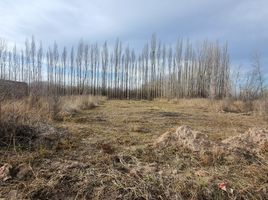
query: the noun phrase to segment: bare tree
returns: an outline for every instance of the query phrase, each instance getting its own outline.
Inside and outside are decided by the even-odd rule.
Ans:
[[[252,69],[251,71],[247,73],[245,82],[241,88],[241,94],[242,98],[246,101],[249,101],[263,96],[264,92],[264,78],[261,69],[260,58],[258,53],[254,53],[252,59]]]
[[[111,52],[106,41],[100,49],[98,44],[87,44],[81,39],[76,48],[71,47],[70,54],[66,54],[68,50],[66,46],[61,51],[56,42],[45,51],[42,46],[42,43],[37,47],[33,36],[30,41],[26,40],[24,49],[20,51],[16,46],[9,51],[4,40],[0,40],[0,78],[5,79],[26,81],[31,89],[30,93],[37,93],[37,91],[32,90],[34,85],[40,86],[44,79],[47,81],[47,96],[53,94],[57,96],[69,94],[78,94],[107,95],[111,98],[120,98],[129,99],[131,98],[151,100],[158,97],[165,98],[200,97],[205,97],[222,98],[230,95],[230,76],[228,46],[227,44],[222,46],[217,42],[211,42],[205,41],[195,48],[189,40],[185,43],[179,39],[175,47],[171,45],[167,50],[165,45],[157,41],[154,33],[150,41],[150,46],[147,42],[143,48],[141,53],[137,53],[127,45],[122,52],[123,46],[119,39],[116,40],[113,50]],[[258,56],[254,56],[252,63],[254,69],[251,76],[247,79],[244,89],[248,92],[255,90],[254,95],[262,95],[264,91],[264,77],[262,76],[260,62]]]

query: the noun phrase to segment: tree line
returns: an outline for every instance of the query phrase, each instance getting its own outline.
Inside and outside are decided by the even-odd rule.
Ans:
[[[23,49],[18,49],[15,44],[13,48],[9,48],[5,40],[0,39],[0,79],[27,82],[29,86],[29,92],[32,94],[47,95],[104,95],[116,99],[142,99],[167,98],[200,97],[222,98],[230,95],[230,64],[227,44],[221,45],[217,42],[204,41],[198,45],[194,45],[190,40],[178,40],[174,45],[166,45],[157,39],[153,34],[150,41],[146,43],[140,52],[132,48],[128,45],[124,46],[118,38],[113,46],[109,46],[105,41],[101,46],[96,43],[92,44],[88,44],[81,40],[77,45],[70,48],[64,47],[60,50],[56,42],[50,47],[44,50],[42,42],[36,42],[33,36],[30,40],[26,39]]]

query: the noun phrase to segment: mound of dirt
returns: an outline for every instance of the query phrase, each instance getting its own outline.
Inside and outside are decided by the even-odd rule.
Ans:
[[[180,128],[179,126],[175,132],[167,132],[160,136],[156,141],[154,145],[159,148],[163,148],[165,147],[177,145],[178,146],[183,146],[192,150],[193,151],[205,151],[214,146],[215,144],[209,140],[207,135],[197,131],[192,130],[190,127],[186,126],[181,126]]]
[[[230,149],[236,149],[241,148],[239,149],[244,149],[258,153],[265,151],[267,152],[268,150],[268,130],[264,129],[256,128],[252,128],[243,134],[238,135],[233,137],[228,138],[222,141],[223,144],[228,145],[226,146]]]
[[[268,130],[264,129],[257,128],[253,128],[249,129],[246,133],[242,134],[232,137],[226,139],[218,143],[211,141],[206,134],[201,133],[197,131],[192,130],[189,126],[182,126],[177,128],[176,132],[167,132],[160,136],[155,142],[154,146],[161,149],[170,146],[181,146],[189,149],[195,152],[215,151],[213,150],[221,151],[227,153],[234,153],[241,152],[241,150],[249,152],[257,153],[268,152]]]

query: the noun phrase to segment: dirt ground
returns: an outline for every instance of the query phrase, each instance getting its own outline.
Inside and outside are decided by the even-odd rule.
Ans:
[[[243,151],[243,156],[230,158],[232,155],[216,152],[195,152],[181,146],[172,146],[159,149],[154,147],[154,142],[167,131],[174,132],[179,126],[186,125],[207,135],[209,140],[217,142],[242,133],[253,127],[268,128],[268,122],[262,117],[249,113],[237,113],[219,112],[215,107],[213,102],[198,100],[158,101],[141,101],[111,100],[105,102],[93,109],[80,112],[64,117],[62,121],[55,123],[54,126],[68,131],[70,136],[52,149],[40,148],[36,150],[0,150],[0,167],[7,163],[21,173],[11,177],[4,181],[0,181],[0,198],[12,199],[268,199],[268,182],[267,147],[261,155]]]

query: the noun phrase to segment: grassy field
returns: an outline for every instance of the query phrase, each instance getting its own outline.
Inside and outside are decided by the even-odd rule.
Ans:
[[[183,99],[170,101],[163,100],[143,101],[112,100],[99,102],[96,107],[64,115],[60,121],[53,122],[53,126],[68,133],[68,137],[63,139],[55,148],[39,148],[34,150],[16,149],[16,151],[5,149],[0,150],[0,166],[6,162],[13,166],[19,166],[23,163],[28,167],[22,167],[27,173],[20,178],[16,177],[0,183],[0,197],[10,197],[36,199],[264,199],[268,198],[268,176],[267,151],[260,155],[248,153],[240,158],[229,159],[230,155],[220,154],[212,152],[207,153],[194,152],[189,149],[179,146],[172,146],[160,149],[153,146],[156,139],[167,131],[174,132],[179,126],[186,125],[209,136],[209,140],[218,142],[229,137],[243,133],[252,127],[268,128],[267,118],[248,112],[222,112],[220,102],[201,99]],[[226,191],[219,188],[219,183],[224,183],[227,187]]]

